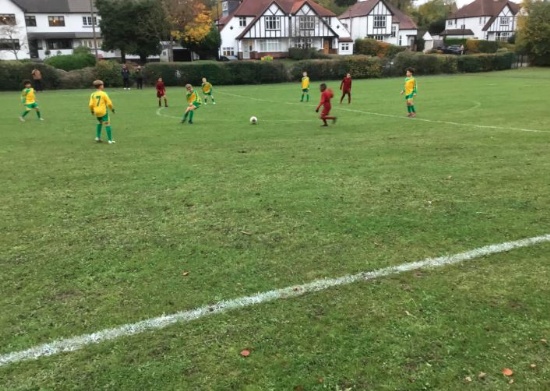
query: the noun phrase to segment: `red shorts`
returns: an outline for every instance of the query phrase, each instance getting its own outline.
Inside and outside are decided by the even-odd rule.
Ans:
[[[161,98],[161,97],[165,96],[165,92],[161,91],[157,91],[157,98]]]
[[[323,111],[322,109],[321,117],[325,117],[329,115],[330,114],[331,106],[323,106]]]

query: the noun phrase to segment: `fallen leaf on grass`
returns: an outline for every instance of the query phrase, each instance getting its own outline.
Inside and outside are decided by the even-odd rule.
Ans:
[[[536,364],[532,363],[531,365],[530,363],[530,368],[534,369],[535,367],[536,369]]]
[[[182,274],[182,276],[188,276],[190,272],[188,271],[183,271]]]
[[[472,378],[469,376],[468,375],[465,379],[466,382],[472,382]]]
[[[503,375],[508,376],[508,377],[513,375],[513,370],[512,370],[508,368],[504,368],[502,371]]]
[[[545,339],[541,339],[540,342],[546,344],[547,342],[547,340]]]
[[[514,379],[510,379],[508,383],[511,384],[513,384],[514,383]]]
[[[482,372],[481,371],[478,375],[478,378],[482,380],[486,378],[486,373]]]
[[[241,231],[242,234],[248,235],[252,235],[252,233],[245,231]]]
[[[248,357],[250,355],[250,351],[246,349],[245,349],[241,351],[240,354],[243,357]]]

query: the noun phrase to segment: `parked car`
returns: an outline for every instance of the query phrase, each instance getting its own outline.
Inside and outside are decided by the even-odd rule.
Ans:
[[[219,60],[220,61],[238,61],[238,58],[236,56],[232,56],[228,55],[230,56],[221,56]]]
[[[460,45],[451,45],[442,49],[444,54],[453,54],[458,55],[462,54],[463,50]]]

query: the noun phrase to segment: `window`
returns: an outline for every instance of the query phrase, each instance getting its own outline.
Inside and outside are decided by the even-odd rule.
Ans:
[[[295,47],[303,49],[310,48],[312,47],[312,44],[313,42],[311,38],[301,38],[295,42]]]
[[[232,47],[226,47],[222,48],[222,55],[225,56],[233,56],[235,55],[234,48]]]
[[[280,44],[279,40],[261,40],[260,43],[260,51],[263,52],[276,52],[280,51]]]
[[[49,26],[54,27],[61,27],[65,26],[65,23],[64,16],[48,16],[48,18]]]
[[[509,18],[507,17],[500,17],[500,24],[504,26],[508,26],[509,24]]]
[[[92,17],[90,16],[84,16],[82,17],[83,21],[83,26],[92,26]],[[93,25],[96,26],[97,26],[97,19],[94,15],[93,20]]]
[[[510,33],[508,32],[500,32],[496,34],[496,40],[501,41],[507,41],[510,35]]]
[[[397,30],[397,26],[392,26],[391,31],[391,37],[396,37]]]
[[[315,27],[315,17],[313,16],[300,16],[299,19],[299,30],[313,30]]]
[[[16,25],[16,21],[15,14],[0,14],[0,25]]]
[[[333,18],[329,17],[324,17],[323,20],[328,24],[326,25],[331,26],[331,19]]]
[[[369,35],[368,38],[373,39],[380,41],[384,41],[384,36],[382,35]]]
[[[1,40],[0,38],[0,50],[20,50],[20,43],[18,39],[6,39],[2,38]]]
[[[341,46],[341,50],[344,51],[348,51],[350,50],[349,45],[349,43],[342,43]]]
[[[228,11],[228,5],[227,1],[223,1],[222,4],[222,11]]]
[[[36,17],[34,16],[25,16],[25,22],[26,26],[31,27],[36,27],[37,25],[36,21]]]
[[[479,23],[480,25],[483,24],[483,17],[480,17],[479,19]]]
[[[386,26],[386,16],[382,15],[374,15],[374,28],[385,28]]]
[[[400,34],[398,42],[398,46],[402,46],[402,37]]]
[[[239,17],[239,26],[241,27],[245,27],[246,25],[246,17]]]
[[[72,39],[50,39],[46,40],[46,45],[47,49],[51,50],[54,49],[72,49]]]
[[[462,24],[461,27],[462,30],[466,29],[465,28],[465,24]]]
[[[265,29],[268,30],[280,30],[280,17],[276,16],[266,16],[265,19]]]
[[[94,43],[93,39],[88,39],[90,40],[81,40],[80,42],[80,46],[82,46],[87,47],[91,49],[94,49]],[[97,48],[100,49],[102,44],[102,42],[101,40],[97,40]]]
[[[343,27],[347,30],[348,30],[348,24],[346,23],[342,23]]]
[[[453,21],[452,20],[448,20],[447,23],[449,26],[452,26]]]

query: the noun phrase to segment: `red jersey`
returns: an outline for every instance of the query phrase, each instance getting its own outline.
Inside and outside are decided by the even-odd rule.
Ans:
[[[346,77],[348,76],[344,77],[341,83],[340,88],[343,91],[351,91],[352,81],[351,77]]]
[[[334,95],[332,91],[333,90],[327,89],[321,93],[321,100],[317,108],[317,109],[321,107],[322,105],[325,109],[329,109],[331,108],[331,104],[330,100]]]
[[[157,82],[156,86],[157,92],[162,93],[166,92],[165,91],[165,86],[163,82]]]

